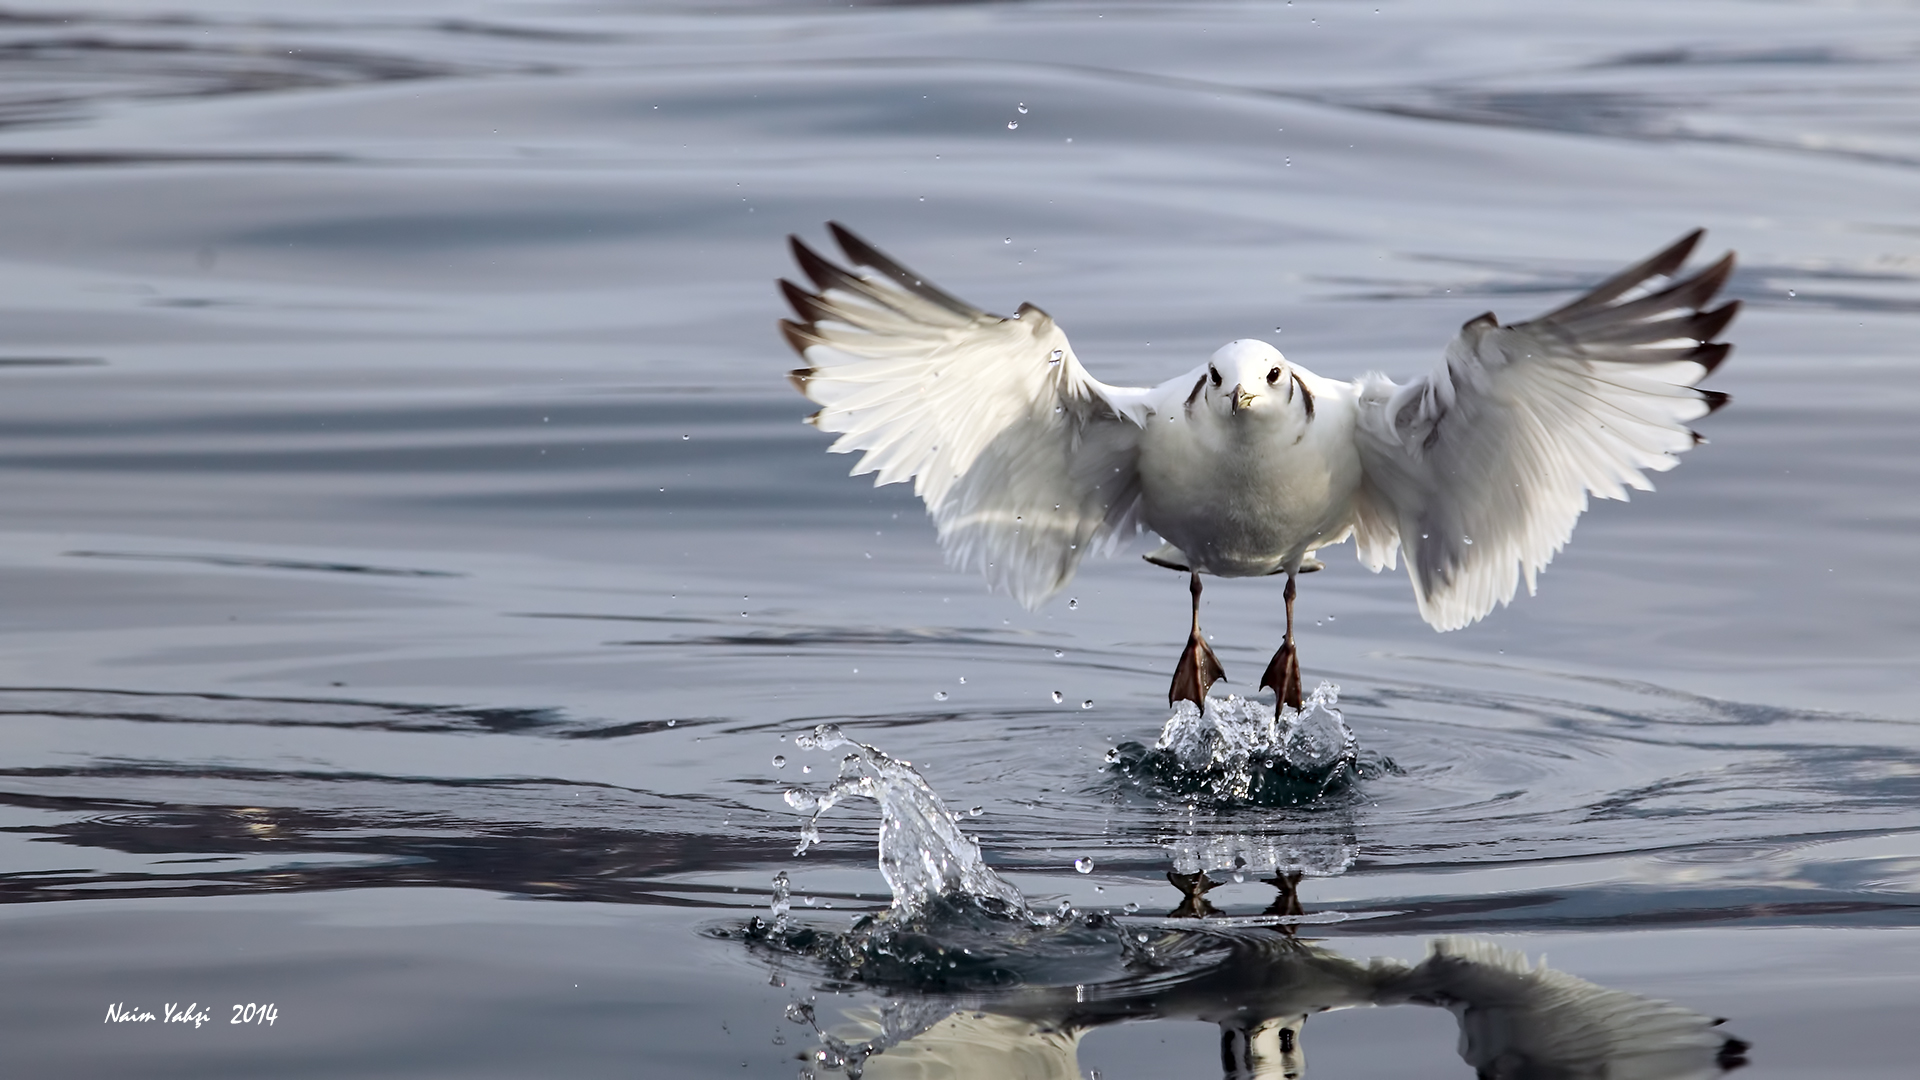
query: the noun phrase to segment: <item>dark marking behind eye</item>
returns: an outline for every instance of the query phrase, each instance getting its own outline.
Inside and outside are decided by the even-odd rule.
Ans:
[[[1296,371],[1292,375],[1293,382],[1298,385],[1303,397],[1306,419],[1310,421],[1314,418],[1315,411],[1314,396]]]
[[[1201,394],[1207,383],[1207,379],[1204,375],[1196,383],[1185,401],[1185,408],[1190,412],[1193,406]]]

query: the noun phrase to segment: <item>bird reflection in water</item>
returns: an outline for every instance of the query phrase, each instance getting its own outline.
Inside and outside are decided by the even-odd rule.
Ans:
[[[1226,1080],[1299,1080],[1307,1075],[1303,1028],[1312,1014],[1368,1006],[1421,1005],[1448,1009],[1459,1024],[1458,1055],[1484,1080],[1706,1080],[1743,1065],[1748,1044],[1719,1030],[1719,1021],[1676,1005],[1597,985],[1486,941],[1451,937],[1434,939],[1420,964],[1385,959],[1359,961],[1276,928],[1230,928],[1217,930],[1161,930],[1153,945],[1162,957],[1206,956],[1204,965],[1149,972],[1107,984],[1024,988],[991,995],[912,998],[883,1009],[858,1009],[823,1038],[817,1062],[867,1079],[1056,1080],[1082,1077],[1077,1054],[1082,1038],[1099,1027],[1131,1021],[1196,1020],[1219,1025],[1222,1070]],[[794,1018],[812,1024],[810,1008]]]

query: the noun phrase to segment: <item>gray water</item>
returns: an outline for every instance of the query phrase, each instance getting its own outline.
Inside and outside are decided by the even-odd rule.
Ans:
[[[309,6],[96,0],[83,6],[14,5],[0,21],[0,748],[0,1071],[19,1076],[777,1076],[814,1067],[815,1030],[927,1000],[921,990],[776,963],[733,938],[787,872],[796,922],[833,929],[890,905],[869,811],[839,808],[803,857],[786,789],[834,774],[792,740],[825,721],[912,764],[958,810],[991,868],[1033,902],[1153,921],[1193,905],[1167,874],[1211,873],[1210,919],[1257,917],[1276,902],[1254,865],[1303,869],[1294,941],[1315,954],[1418,966],[1434,940],[1465,937],[1639,999],[1667,999],[1752,1044],[1742,1077],[1908,1077],[1920,994],[1920,576],[1911,567],[1920,496],[1920,12],[1899,3],[1448,3],[717,5],[399,0]],[[1234,337],[1263,336],[1323,376],[1425,372],[1459,323],[1485,310],[1524,319],[1695,227],[1737,254],[1735,353],[1707,384],[1734,397],[1656,492],[1592,508],[1533,596],[1448,636],[1419,622],[1404,576],[1367,574],[1341,547],[1300,588],[1306,684],[1331,680],[1372,775],[1307,806],[1219,807],[1117,776],[1108,751],[1157,738],[1186,617],[1186,582],[1131,555],[1088,565],[1062,598],[1033,614],[946,568],[912,494],[850,478],[781,376],[794,361],[773,330],[789,232],[817,241],[839,219],[956,294],[998,311],[1039,303],[1106,382],[1158,382]],[[1472,1076],[1444,1010],[1351,1008],[1313,1017],[1304,1034],[1312,1076]],[[1221,1029],[1161,1000],[1085,1035],[1076,1067],[1119,1078],[1219,1073]],[[1277,584],[1211,583],[1202,615],[1236,693],[1247,696],[1282,632]],[[212,1006],[209,1023],[102,1022],[108,1009]],[[275,1005],[272,1025],[227,1022],[246,1003]]]

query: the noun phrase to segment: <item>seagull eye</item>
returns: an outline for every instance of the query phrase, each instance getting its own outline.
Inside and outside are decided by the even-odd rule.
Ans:
[[[1211,383],[1216,387],[1222,386],[1222,377],[1216,368],[1209,367]]]
[[[1277,383],[1281,374],[1280,368],[1276,366],[1270,370],[1267,376],[1267,381],[1270,385]]]

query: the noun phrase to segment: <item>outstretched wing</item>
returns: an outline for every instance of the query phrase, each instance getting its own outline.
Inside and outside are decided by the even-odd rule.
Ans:
[[[1738,312],[1737,300],[1704,311],[1734,266],[1731,254],[1688,279],[1672,280],[1703,233],[1697,230],[1670,247],[1613,277],[1578,299],[1534,321],[1502,326],[1490,312],[1465,324],[1436,372],[1402,387],[1375,373],[1358,380],[1360,409],[1355,433],[1365,476],[1355,529],[1361,560],[1376,570],[1394,565],[1396,548],[1404,550],[1422,616],[1439,631],[1464,627],[1511,600],[1522,575],[1532,593],[1538,573],[1567,541],[1591,494],[1625,500],[1628,488],[1651,490],[1645,471],[1667,471],[1699,438],[1686,424],[1724,405],[1727,396],[1694,385],[1725,359],[1731,345],[1712,342]]]
[[[1385,985],[1381,1003],[1409,1000],[1445,1006],[1455,1014],[1460,1028],[1459,1054],[1483,1077],[1606,1077],[1627,1080],[1714,1080],[1743,1062],[1748,1044],[1719,1030],[1719,1021],[1677,1005],[1597,985],[1486,941],[1445,936],[1430,943],[1428,959]]]
[[[850,264],[878,272],[861,276],[832,263],[793,237],[793,254],[817,292],[780,281],[799,321],[781,321],[787,340],[809,364],[790,376],[799,390],[822,407],[809,422],[842,436],[829,448],[836,453],[864,452],[851,474],[877,473],[875,486],[910,480],[930,511],[949,562],[961,569],[977,568],[1031,609],[1065,585],[1090,549],[1106,550],[1138,531],[1139,485],[1136,462],[1146,391],[1105,386],[1085,373],[1065,335],[1042,310],[1026,304],[1011,318],[987,314],[927,283],[836,223],[828,224]]]

